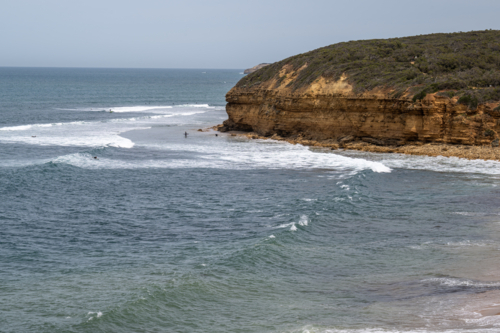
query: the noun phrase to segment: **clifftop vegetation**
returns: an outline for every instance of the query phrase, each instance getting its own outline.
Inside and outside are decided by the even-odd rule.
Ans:
[[[279,77],[279,72],[285,64],[296,70],[307,64],[288,85],[291,89],[295,90],[308,85],[321,77],[337,80],[345,73],[355,92],[361,93],[377,87],[394,88],[391,97],[397,98],[409,92],[415,102],[423,98],[426,94],[438,92],[449,97],[459,96],[459,103],[467,104],[472,110],[482,103],[500,101],[500,30],[487,30],[462,33],[443,33],[399,38],[355,41],[346,42],[335,44],[290,57],[265,67],[245,77],[237,83],[237,87],[250,87],[275,78],[279,85],[283,79]]]

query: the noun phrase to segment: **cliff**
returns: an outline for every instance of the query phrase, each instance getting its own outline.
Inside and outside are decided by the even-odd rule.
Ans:
[[[250,74],[266,66],[271,65],[268,63],[262,63],[260,64],[255,66],[251,68],[244,70],[244,74]]]
[[[453,34],[440,34],[384,40],[364,41],[337,44],[286,59],[263,68],[244,78],[226,94],[228,118],[221,130],[237,130],[252,131],[262,136],[269,137],[274,135],[292,140],[312,140],[319,142],[344,145],[355,142],[378,146],[397,146],[429,143],[498,146],[498,135],[500,128],[500,31],[487,31]]]

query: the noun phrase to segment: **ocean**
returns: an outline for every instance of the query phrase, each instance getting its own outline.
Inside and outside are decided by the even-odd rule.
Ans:
[[[243,76],[240,70],[11,68],[0,68],[0,332],[298,332],[303,333],[456,332],[479,333],[500,331],[500,316],[488,315],[500,313],[500,208],[499,204],[500,162],[327,150],[268,140],[252,140],[209,129],[226,119],[224,94]]]

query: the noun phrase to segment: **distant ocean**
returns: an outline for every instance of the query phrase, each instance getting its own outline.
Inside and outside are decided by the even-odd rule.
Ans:
[[[500,162],[325,150],[273,141],[253,140],[207,130],[226,119],[224,94],[243,76],[240,70],[0,68],[0,332],[312,332],[367,333],[392,332],[499,332],[500,316],[481,316],[480,310],[500,305]]]

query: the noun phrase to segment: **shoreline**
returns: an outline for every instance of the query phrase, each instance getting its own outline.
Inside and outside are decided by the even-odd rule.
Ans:
[[[284,141],[293,144],[300,144],[305,146],[327,148],[334,150],[340,149],[379,153],[393,153],[409,155],[415,155],[437,157],[437,156],[462,158],[470,160],[500,161],[500,148],[496,147],[481,145],[482,146],[463,145],[439,143],[421,143],[407,144],[399,146],[381,146],[360,140],[341,143],[333,140],[326,140],[322,141],[306,139],[300,136],[296,137],[282,137],[276,134],[269,137],[262,136],[254,132],[232,131],[219,131],[223,125],[218,125],[211,128],[217,131],[235,136],[243,136],[249,139],[256,139]]]

